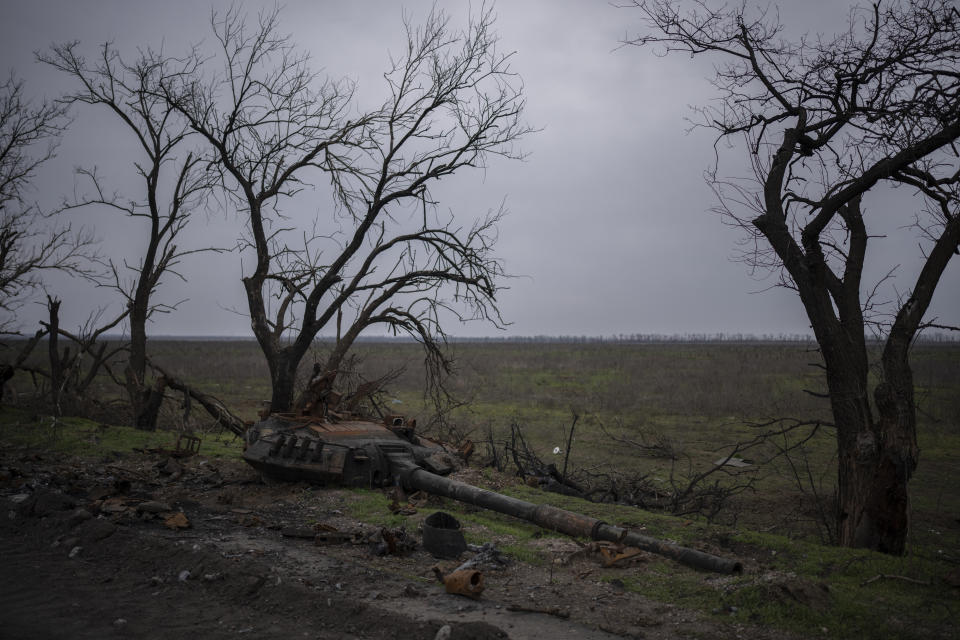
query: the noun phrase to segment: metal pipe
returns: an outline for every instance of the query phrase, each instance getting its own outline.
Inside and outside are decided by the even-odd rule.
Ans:
[[[656,539],[623,529],[593,518],[548,505],[538,505],[433,474],[419,467],[409,458],[400,459],[391,457],[395,471],[405,489],[420,490],[478,506],[529,521],[544,528],[572,536],[620,543],[670,558],[693,568],[729,574],[742,572],[742,566],[740,562]]]

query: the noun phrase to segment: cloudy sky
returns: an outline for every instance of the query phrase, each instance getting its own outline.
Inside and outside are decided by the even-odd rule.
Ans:
[[[689,106],[710,99],[709,63],[680,56],[665,59],[618,42],[639,28],[637,13],[598,0],[501,0],[495,10],[502,49],[516,51],[511,67],[523,78],[528,123],[541,130],[521,143],[528,157],[524,162],[493,161],[485,171],[464,172],[434,190],[442,209],[469,218],[505,203],[510,213],[501,225],[497,252],[513,277],[500,297],[501,312],[510,325],[504,333],[479,323],[447,327],[452,335],[607,335],[623,333],[805,333],[809,328],[801,305],[791,292],[770,288],[774,280],[753,276],[733,258],[739,233],[708,211],[715,202],[701,175],[712,159],[712,138],[708,132],[686,133]],[[209,36],[209,6],[225,8],[229,3],[126,0],[4,2],[0,33],[1,65],[26,80],[28,94],[53,97],[64,88],[64,77],[33,62],[34,51],[75,39],[89,56],[108,39],[128,58],[145,45],[174,53]],[[282,26],[328,75],[356,80],[360,99],[378,103],[385,94],[382,76],[391,54],[402,51],[404,10],[416,23],[429,12],[431,1],[290,1],[283,3]],[[167,278],[159,291],[166,302],[187,299],[174,314],[159,316],[149,330],[156,335],[250,335],[240,279],[241,259],[236,253],[195,257],[181,265],[190,282]],[[48,206],[73,190],[72,167],[97,165],[121,192],[127,183],[134,146],[104,113],[79,108],[56,158],[38,180],[36,198]],[[900,228],[898,202],[885,197],[870,203],[887,237],[873,240],[869,275],[878,280],[893,264],[899,264],[897,291],[908,289],[916,268],[917,238]],[[140,242],[135,228],[111,213],[85,212],[76,221],[93,226],[113,259],[135,261]],[[824,0],[786,4],[780,15],[798,31],[828,31],[845,20],[848,2]],[[81,282],[55,280],[50,288],[64,300],[65,325],[78,325],[94,305],[117,308],[116,299]],[[230,244],[239,227],[231,215],[216,211],[195,220],[191,241]],[[960,261],[955,260],[941,284],[931,315],[955,324],[960,316]],[[456,24],[464,24],[469,2],[441,2]],[[29,305],[21,314],[27,323],[42,316],[40,305]],[[261,5],[248,1],[243,6],[252,13]]]

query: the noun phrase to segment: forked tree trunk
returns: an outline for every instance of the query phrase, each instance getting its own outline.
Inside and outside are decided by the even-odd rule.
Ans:
[[[910,516],[908,484],[917,466],[919,455],[916,433],[916,416],[912,372],[908,361],[909,335],[895,327],[886,343],[881,361],[882,379],[873,392],[878,415],[874,430],[876,449],[870,476],[860,479],[862,487],[862,513],[860,525],[851,529],[848,545],[865,547],[888,553],[901,554],[905,552]]]
[[[909,529],[908,483],[917,465],[918,453],[911,373],[904,349],[901,355],[894,355],[888,341],[882,368],[883,381],[874,389],[876,418],[869,401],[867,370],[847,365],[857,354],[836,354],[824,348],[824,356],[828,363],[828,385],[837,432],[838,454],[838,497],[837,511],[839,543],[844,546],[861,547],[894,554],[903,554]]]

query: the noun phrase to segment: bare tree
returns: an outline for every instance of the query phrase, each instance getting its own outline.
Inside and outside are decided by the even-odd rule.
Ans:
[[[322,79],[309,68],[308,59],[278,32],[278,10],[262,13],[253,30],[236,10],[212,18],[222,69],[216,74],[198,63],[198,71],[165,86],[168,98],[215,150],[225,188],[247,218],[247,234],[240,247],[253,258],[252,270],[243,276],[253,331],[270,367],[272,387],[272,410],[290,409],[298,366],[320,330],[336,326],[337,342],[322,369],[334,372],[359,334],[375,324],[413,336],[424,344],[432,364],[444,368],[442,314],[500,321],[495,298],[503,268],[492,252],[499,211],[461,228],[455,219],[439,216],[429,187],[461,169],[483,167],[490,156],[520,157],[513,144],[530,130],[520,120],[523,102],[519,81],[509,68],[510,55],[498,52],[492,13],[486,8],[463,32],[453,32],[442,12],[432,12],[421,28],[406,24],[406,49],[385,74],[389,96],[380,108],[355,116],[354,86],[347,82]],[[328,178],[332,197],[309,229],[298,228],[281,213],[281,201],[307,187],[317,173]]]
[[[23,83],[12,76],[0,84],[0,334],[16,331],[16,312],[30,294],[40,287],[42,272],[56,270],[80,274],[87,274],[89,264],[85,259],[91,252],[93,241],[89,234],[76,232],[68,225],[59,225],[29,200],[29,189],[39,167],[53,157],[57,140],[67,125],[64,106],[46,101],[35,106],[24,94]]]
[[[192,212],[203,205],[214,176],[205,170],[200,157],[186,148],[185,140],[193,132],[163,97],[160,87],[165,78],[189,71],[195,61],[182,62],[148,49],[141,51],[135,62],[125,62],[110,43],[102,45],[95,63],[89,63],[78,52],[78,42],[72,42],[54,47],[38,59],[69,75],[79,88],[61,97],[61,103],[96,105],[108,108],[117,118],[117,124],[135,137],[143,156],[132,160],[143,183],[138,200],[132,200],[105,191],[95,169],[78,170],[92,185],[93,195],[65,204],[64,208],[105,207],[146,223],[145,245],[136,262],[123,262],[122,267],[110,260],[111,285],[125,297],[130,329],[129,359],[124,372],[125,384],[133,411],[134,423],[140,429],[155,429],[159,410],[164,396],[164,384],[152,384],[147,378],[147,323],[155,312],[170,312],[177,306],[157,304],[154,295],[165,274],[183,278],[176,268],[182,257],[202,249],[185,249],[177,244]]]
[[[48,322],[40,322],[48,339],[48,355],[49,371],[30,369],[31,374],[49,377],[49,402],[56,416],[63,415],[66,409],[75,413],[84,400],[88,389],[102,369],[106,369],[109,375],[113,377],[109,363],[117,353],[126,349],[124,345],[111,344],[97,341],[101,336],[117,326],[128,314],[126,309],[102,324],[102,310],[92,312],[82,326],[75,333],[60,327],[60,315],[61,299],[47,295]],[[70,343],[61,350],[59,338],[64,336]],[[38,332],[35,337],[39,339],[43,334]]]
[[[720,99],[701,110],[702,124],[718,131],[718,141],[743,136],[755,176],[741,180],[720,180],[715,169],[708,176],[721,200],[719,211],[748,233],[748,263],[779,270],[782,284],[798,292],[822,352],[838,444],[838,528],[840,544],[903,553],[909,524],[908,483],[918,462],[914,389],[908,356],[942,274],[960,244],[960,180],[956,142],[960,134],[960,15],[949,0],[890,0],[851,10],[848,30],[831,39],[805,37],[794,43],[782,38],[782,24],[768,12],[750,16],[743,5],[713,9],[697,1],[688,12],[672,1],[634,1],[650,31],[629,43],[719,58],[713,82]],[[871,322],[880,322],[875,302],[862,278],[873,221],[865,210],[864,197],[885,187],[909,187],[918,204],[911,220],[921,234],[923,267],[882,328],[883,350],[871,403],[866,336]]]

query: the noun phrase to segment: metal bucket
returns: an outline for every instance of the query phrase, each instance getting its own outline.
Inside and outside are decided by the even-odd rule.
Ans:
[[[435,512],[427,517],[423,523],[423,547],[436,558],[454,559],[460,556],[467,548],[460,524],[453,516],[444,512]]]

